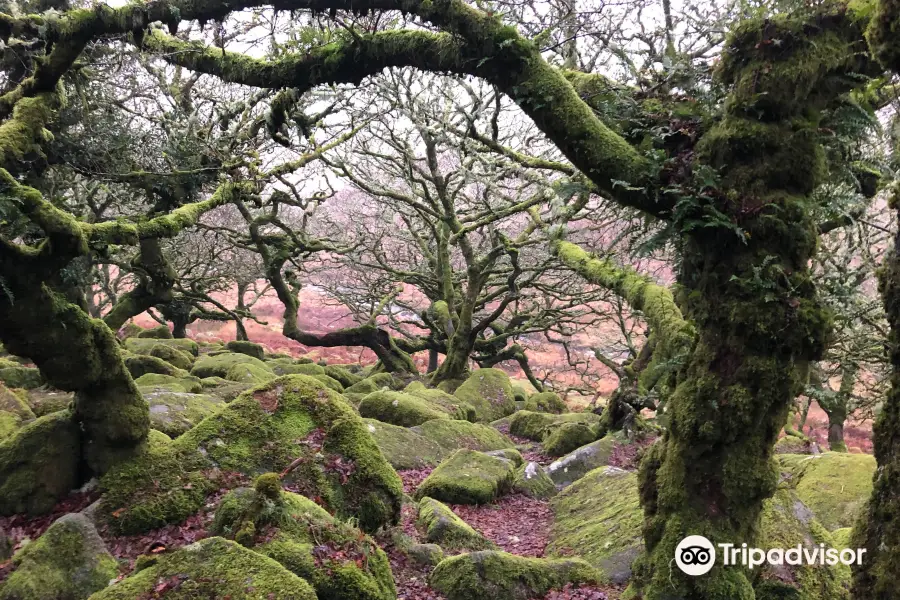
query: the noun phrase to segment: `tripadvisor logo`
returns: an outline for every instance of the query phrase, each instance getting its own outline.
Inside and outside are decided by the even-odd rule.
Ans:
[[[797,566],[802,564],[835,566],[839,563],[846,565],[860,565],[867,549],[844,549],[826,548],[823,543],[809,548],[800,544],[790,548],[774,548],[767,551],[759,548],[751,548],[745,543],[739,546],[729,543],[717,543],[722,566],[741,566],[751,569],[765,564],[778,566],[785,565]],[[683,539],[676,548],[674,560],[681,571],[690,576],[699,576],[708,573],[716,563],[717,549],[706,537],[695,535],[691,535]]]

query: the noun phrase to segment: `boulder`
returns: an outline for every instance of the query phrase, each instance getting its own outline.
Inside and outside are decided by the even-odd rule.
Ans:
[[[178,378],[182,378],[188,375],[187,371],[177,368],[168,362],[157,357],[146,354],[138,354],[136,355],[129,355],[124,358],[125,365],[129,372],[132,378],[137,379],[146,374],[160,374]]]
[[[85,516],[79,513],[70,513],[56,520],[38,540],[24,546],[12,559],[15,569],[0,589],[0,600],[85,600],[94,593],[107,587],[118,575],[118,563],[109,553],[93,525]]]
[[[418,397],[401,392],[383,390],[374,392],[364,397],[358,407],[361,416],[404,427],[412,427],[436,419],[450,419],[453,415],[440,406]]]
[[[482,551],[447,558],[441,562],[429,576],[429,585],[450,600],[530,600],[544,597],[549,591],[562,588],[567,585],[595,584],[600,582],[600,574],[584,561],[579,559],[553,559],[528,558],[497,551]]]
[[[439,419],[441,420],[432,420],[412,428],[412,430],[436,443],[447,451],[465,448],[481,451],[490,451],[515,448],[514,442],[497,430],[487,425],[459,420]]]
[[[577,422],[564,422],[550,427],[542,443],[544,453],[553,457],[559,457],[569,453],[596,440],[597,436],[597,427]]]
[[[621,585],[631,578],[631,564],[643,549],[642,529],[643,515],[639,500],[636,474],[613,467],[601,467],[590,472],[550,500],[554,516],[550,542],[545,551],[546,556],[568,556],[573,554],[581,557],[605,574],[614,584]]]
[[[314,375],[313,377],[320,381],[327,387],[338,393],[342,393],[344,390],[344,388],[339,381],[326,375],[322,374],[323,375]]]
[[[225,347],[229,352],[244,354],[255,358],[261,361],[265,359],[265,349],[259,344],[248,341],[232,340],[227,343]]]
[[[229,370],[236,365],[245,365],[255,367],[257,372],[265,372],[274,377],[274,372],[265,362],[244,354],[227,352],[222,354],[212,355],[207,354],[201,357],[197,360],[191,370],[191,374],[202,379],[209,377],[220,377],[228,379]]]
[[[542,499],[548,499],[556,495],[557,491],[556,486],[547,474],[544,468],[539,464],[535,462],[529,462],[520,466],[516,470],[513,491],[518,492],[533,498]]]
[[[145,329],[137,334],[137,338],[150,339],[173,339],[173,335],[167,326],[161,325],[157,327],[149,329]]]
[[[407,556],[417,564],[426,567],[433,567],[440,563],[445,557],[444,553],[441,547],[436,544],[427,543],[425,544],[413,544],[408,547],[405,552]]]
[[[514,480],[515,464],[509,460],[466,449],[461,449],[456,451],[436,468],[420,485],[416,491],[416,499],[428,497],[452,504],[486,504],[507,493],[512,487]]]
[[[507,449],[485,451],[485,454],[506,459],[513,462],[514,466],[518,467],[524,465],[524,459],[519,450],[512,448],[505,448]]]
[[[811,444],[806,440],[793,436],[784,436],[777,441],[775,447],[775,454],[811,454]]]
[[[195,357],[199,356],[199,346],[197,342],[189,339],[161,339],[129,338],[125,340],[125,348],[130,352],[137,354],[149,354],[156,345],[162,345],[181,350]]]
[[[445,550],[457,551],[462,550],[468,551],[490,549],[495,549],[495,545],[454,513],[448,506],[432,498],[423,497],[418,504],[418,523],[425,533],[425,539],[438,545]]]
[[[457,398],[470,405],[475,409],[477,420],[483,422],[489,422],[511,414],[516,410],[514,395],[508,375],[501,370],[493,368],[475,370],[454,393]]]
[[[270,363],[274,372],[279,375],[300,374],[314,376],[324,376],[325,372],[324,368],[314,363],[280,362],[274,364]]]
[[[154,373],[147,373],[136,379],[135,384],[140,388],[145,388],[149,389],[158,388],[165,388],[177,391],[198,394],[203,391],[203,386],[201,382],[198,378],[192,376],[184,377],[177,377]]]
[[[178,386],[139,387],[144,399],[149,403],[150,421],[152,428],[163,433],[172,438],[180,436],[205,418],[213,414],[225,403],[221,400],[211,395],[182,392]]]
[[[422,382],[414,381],[404,388],[405,393],[424,399],[443,408],[456,418],[473,422],[476,420],[476,412],[474,407],[454,396],[437,388],[428,388]]]
[[[348,388],[363,380],[360,376],[351,372],[351,371],[344,367],[336,365],[331,365],[324,367],[325,375],[336,380],[345,388]]]
[[[19,395],[8,389],[0,382],[0,442],[10,436],[25,423],[34,420],[36,417],[30,407]]]
[[[224,598],[255,600],[275,599],[280,600],[318,600],[315,591],[305,580],[290,572],[274,560],[220,537],[212,537],[188,545],[174,552],[139,559],[140,569],[121,581],[92,596],[90,600],[130,600],[159,597],[169,600],[184,600]],[[160,585],[165,593],[160,596]]]
[[[590,426],[597,426],[600,421],[600,416],[590,412],[582,413],[568,413],[557,415],[546,413],[540,413],[522,410],[515,413],[509,420],[509,431],[511,435],[527,438],[533,441],[542,442],[551,429],[565,423],[580,423]]]
[[[44,382],[39,369],[20,366],[15,367],[5,368],[0,369],[0,381],[10,388],[34,389],[41,386]]]
[[[440,445],[424,436],[417,433],[411,429],[382,422],[375,419],[364,419],[367,429],[374,439],[381,451],[392,467],[398,470],[415,469],[437,466],[447,453]]]
[[[399,478],[381,453],[362,420],[342,398],[311,377],[298,375],[280,378],[246,392],[172,442],[158,432],[135,459],[115,466],[100,479],[100,489],[105,492],[97,513],[119,533],[138,533],[183,520],[202,506],[209,491],[222,487],[221,473],[235,472],[250,476],[262,473],[287,471],[285,480],[306,496],[318,498],[324,507],[342,518],[355,517],[365,531],[398,521],[403,491]]]
[[[334,519],[329,513],[306,497],[281,490],[278,476],[273,473],[259,477],[255,489],[243,488],[230,492],[219,505],[211,531],[215,534],[234,539],[243,545],[278,562],[288,570],[309,582],[315,590],[318,600],[396,600],[396,592],[387,556],[372,539],[350,525]]]
[[[540,392],[532,395],[525,401],[523,409],[534,412],[539,412],[557,414],[568,412],[568,408],[556,393],[552,392]]]
[[[38,388],[27,391],[27,401],[31,409],[37,417],[39,417],[62,410],[68,409],[74,400],[74,393],[44,388]]]
[[[563,487],[570,485],[594,469],[607,465],[614,449],[617,445],[626,441],[620,433],[606,435],[601,439],[580,447],[551,463],[547,468],[547,473],[554,483]]]
[[[150,355],[164,360],[177,368],[185,370],[190,370],[194,363],[194,356],[188,352],[172,346],[161,344],[155,344],[150,351]]]
[[[226,380],[253,385],[261,384],[273,379],[277,376],[264,365],[261,366],[254,363],[237,363],[230,366],[227,370],[224,376]]]

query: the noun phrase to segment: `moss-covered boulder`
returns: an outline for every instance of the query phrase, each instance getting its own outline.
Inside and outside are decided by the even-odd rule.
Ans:
[[[363,380],[363,378],[344,367],[336,365],[329,365],[323,368],[326,375],[336,380],[345,388],[348,388]]]
[[[563,456],[596,440],[597,436],[597,427],[583,423],[573,422],[563,422],[550,428],[542,443],[543,450],[548,456],[557,457]]]
[[[485,451],[485,454],[510,460],[516,467],[522,466],[525,462],[523,457],[517,448],[505,448],[505,449]]]
[[[360,415],[403,427],[412,427],[436,419],[449,419],[454,416],[440,406],[424,399],[401,392],[381,390],[372,393],[364,397],[358,407]]]
[[[840,564],[835,566],[823,565],[771,565],[767,564],[754,571],[754,587],[758,600],[774,600],[784,598],[795,600],[849,600],[850,567]],[[759,547],[764,550],[793,548],[799,545],[811,550],[822,544],[827,548],[835,547],[835,541],[826,529],[817,521],[812,512],[791,489],[780,488],[773,497],[764,502],[759,534]]]
[[[354,527],[337,520],[308,498],[281,490],[275,474],[261,476],[255,489],[243,488],[230,492],[220,503],[212,528],[212,533],[234,539],[243,545],[277,561],[294,574],[306,580],[313,586],[319,600],[396,600],[396,592],[387,556],[372,540]]]
[[[439,545],[430,543],[414,544],[405,549],[406,555],[416,564],[428,567],[433,567],[440,563],[445,557],[443,550]]]
[[[775,447],[775,454],[811,454],[811,446],[809,441],[793,436],[784,436],[777,441]]]
[[[159,597],[165,600],[209,600],[227,598],[231,600],[318,600],[315,591],[305,580],[290,572],[276,561],[221,537],[211,537],[184,547],[177,551],[150,557],[140,563],[143,568],[119,582],[92,596],[90,600],[130,600]],[[163,585],[164,596],[157,590]]]
[[[344,389],[339,381],[326,375],[314,375],[313,377],[320,381],[327,387],[338,393],[343,393]]]
[[[280,362],[272,362],[269,363],[273,371],[279,375],[300,374],[314,376],[324,376],[325,372],[324,368],[314,363]]]
[[[515,399],[508,375],[501,370],[493,368],[475,370],[453,394],[462,401],[474,407],[478,421],[485,422],[490,422],[511,414],[516,411]]]
[[[41,387],[27,391],[26,401],[31,409],[38,418],[58,411],[68,409],[74,401],[74,393],[51,389]]]
[[[188,375],[187,371],[178,368],[166,361],[157,357],[146,354],[127,355],[124,359],[125,365],[133,379],[137,379],[147,374],[160,374],[178,378],[182,378]]]
[[[615,584],[627,583],[631,576],[631,564],[643,549],[642,529],[643,515],[639,500],[636,474],[613,467],[602,467],[592,471],[561,492],[550,501],[554,516],[550,542],[545,551],[547,556],[580,556],[602,572]]]
[[[181,339],[128,338],[124,343],[127,351],[137,354],[149,354],[157,345],[162,345],[174,348],[185,352],[195,357],[199,356],[199,346],[197,342],[186,338]]]
[[[195,359],[193,355],[183,350],[169,345],[159,344],[155,344],[151,349],[149,355],[162,359],[169,363],[175,367],[186,371],[191,369],[194,363]]]
[[[34,420],[36,416],[30,407],[20,395],[10,390],[0,383],[0,441],[8,437],[25,423]]]
[[[529,396],[528,392],[520,385],[516,384],[512,384],[512,388],[515,402],[522,407],[527,400]]]
[[[224,346],[229,352],[244,354],[256,358],[261,361],[265,359],[265,350],[263,346],[254,342],[237,340],[231,340]]]
[[[817,520],[829,531],[853,526],[871,493],[873,476],[876,468],[876,462],[873,456],[864,454],[853,454],[834,452],[827,452],[816,456],[783,455],[779,457],[785,469],[788,482],[796,491],[798,497],[814,514]]]
[[[191,370],[191,374],[202,379],[209,377],[220,377],[228,379],[229,370],[236,365],[248,365],[256,368],[255,370],[268,373],[270,376],[274,376],[274,372],[268,364],[260,360],[244,354],[227,352],[214,355],[203,355],[196,362]]]
[[[458,516],[446,505],[432,498],[423,497],[418,504],[418,524],[424,531],[426,540],[440,545],[442,549],[453,551],[463,550],[468,551],[494,549],[495,545]]]
[[[567,584],[578,585],[599,583],[601,576],[585,561],[578,559],[552,559],[527,558],[497,551],[482,551],[451,557],[442,561],[429,576],[429,584],[449,600],[530,600],[543,597],[552,590],[561,589]]]
[[[37,541],[25,545],[13,558],[14,571],[0,588],[0,600],[85,600],[94,593],[107,587],[118,575],[118,563],[109,553],[93,525],[85,516],[79,513],[70,513],[56,520]]]
[[[144,398],[149,403],[150,422],[152,428],[163,433],[172,438],[180,436],[205,418],[213,414],[225,403],[221,400],[211,395],[184,392],[176,386],[139,387]]]
[[[326,508],[343,518],[355,517],[363,529],[370,531],[398,520],[402,496],[402,486],[399,478],[379,450],[362,420],[342,398],[309,376],[285,376],[246,392],[172,442],[159,438],[138,458],[114,467],[100,481],[101,488],[105,493],[97,513],[122,533],[137,533],[182,520],[203,505],[207,491],[221,487],[218,475],[235,471],[252,477],[265,472],[279,472],[292,467],[285,480],[307,496],[319,499]]]
[[[258,385],[274,379],[276,376],[271,370],[265,367],[265,365],[261,366],[254,363],[248,363],[237,363],[230,366],[224,376],[225,380],[254,385]]]
[[[515,448],[514,442],[497,430],[487,425],[459,420],[432,420],[412,428],[412,430],[429,439],[448,451],[464,448],[486,452],[491,451]]]
[[[192,376],[182,377],[177,377],[154,373],[147,373],[136,379],[135,384],[140,388],[149,390],[157,388],[173,389],[171,390],[195,394],[201,393],[204,389],[200,379]]]
[[[547,413],[540,413],[522,410],[513,414],[509,421],[509,431],[512,435],[529,439],[534,441],[542,442],[551,429],[565,423],[580,423],[590,426],[597,426],[600,421],[600,416],[593,413],[567,413],[558,415]]]
[[[568,408],[556,393],[552,392],[540,392],[532,395],[525,401],[523,409],[534,412],[539,412],[557,414],[568,412]]]
[[[390,464],[397,470],[415,469],[437,466],[448,452],[438,444],[424,436],[417,433],[411,429],[382,422],[375,419],[364,419],[367,429]]]
[[[23,365],[18,362],[11,360],[7,358],[0,358],[0,370],[10,368],[15,368],[19,367]]]
[[[570,485],[591,471],[600,467],[608,465],[612,452],[619,443],[626,443],[624,436],[619,433],[613,433],[606,436],[589,444],[580,447],[556,460],[547,467],[547,473],[554,483],[563,487]]]
[[[255,386],[251,384],[230,381],[220,377],[205,378],[200,380],[203,387],[202,392],[212,395],[226,402],[230,402],[242,393]]]
[[[544,499],[548,499],[556,495],[557,491],[556,486],[543,467],[539,464],[535,462],[529,462],[516,468],[513,491],[526,495],[533,498]]]
[[[173,334],[166,325],[162,325],[149,329],[145,329],[137,334],[137,338],[152,339],[173,339]]]
[[[18,513],[42,514],[50,511],[56,503],[78,485],[78,476],[81,458],[81,447],[80,430],[69,411],[60,411],[37,419],[25,425],[0,443],[0,514],[7,515]]]
[[[474,407],[454,396],[440,389],[426,387],[421,381],[415,381],[406,386],[403,391],[408,394],[421,398],[442,407],[457,419],[465,420],[473,422],[478,418]]]
[[[41,375],[39,369],[20,366],[15,367],[5,368],[0,369],[0,381],[8,387],[13,388],[31,389],[39,387],[44,383]]]
[[[466,449],[459,449],[445,460],[422,482],[416,491],[416,499],[429,497],[451,504],[486,504],[510,491],[514,482],[515,464],[509,460]]]
[[[366,395],[379,390],[385,389],[396,390],[398,383],[390,373],[376,373],[365,378],[345,389],[345,393]]]

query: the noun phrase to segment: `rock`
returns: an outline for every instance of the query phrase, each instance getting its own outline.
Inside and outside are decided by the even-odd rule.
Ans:
[[[280,472],[294,465],[284,479],[308,497],[317,497],[325,508],[342,518],[355,517],[363,530],[370,531],[398,521],[403,493],[401,482],[376,445],[362,420],[342,398],[311,377],[299,375],[283,377],[248,391],[173,441],[157,433],[138,457],[114,467],[101,478],[100,487],[104,494],[98,514],[119,533],[138,533],[182,520],[203,506],[208,491],[223,487],[216,474],[235,472],[251,476],[264,472]]]
[[[345,389],[345,392],[353,394],[361,394],[366,395],[384,388],[393,389],[397,386],[393,377],[388,373],[379,373],[365,378]]]
[[[809,442],[794,436],[784,436],[777,441],[775,447],[775,454],[812,454]]]
[[[228,374],[230,369],[236,365],[247,365],[256,367],[255,372],[266,372],[270,376],[274,376],[274,372],[265,362],[244,354],[234,353],[227,352],[213,356],[208,354],[201,357],[195,362],[194,366],[191,370],[191,374],[202,379],[209,377],[221,377],[229,380]]]
[[[4,440],[26,423],[34,420],[36,417],[28,404],[16,393],[8,389],[0,382],[0,441]]]
[[[489,422],[511,414],[516,410],[514,396],[508,375],[501,370],[493,368],[475,370],[454,392],[455,396],[475,409],[478,421]]]
[[[568,412],[568,408],[556,393],[552,392],[541,392],[533,394],[525,402],[523,409],[534,412],[539,412],[556,414],[560,414]]]
[[[151,349],[149,354],[165,361],[177,368],[185,370],[190,370],[194,363],[194,357],[189,353],[180,349],[168,345],[160,344],[155,344]]]
[[[316,364],[310,363],[300,363],[292,362],[290,363],[282,362],[280,363],[272,364],[272,368],[275,373],[279,375],[300,374],[314,376],[324,376],[325,372],[324,368]]]
[[[566,422],[550,427],[542,445],[545,455],[559,457],[596,440],[597,436],[597,428],[583,423],[571,422]]]
[[[133,378],[137,379],[146,374],[159,374],[179,378],[186,377],[189,372],[175,367],[168,362],[155,356],[141,354],[126,356],[124,360],[126,367]]]
[[[215,413],[225,402],[213,396],[202,394],[187,393],[175,386],[139,387],[144,399],[149,403],[150,420],[152,428],[163,433],[172,438],[180,436],[205,418]]]
[[[39,417],[59,411],[68,409],[74,400],[74,393],[57,390],[42,388],[37,388],[27,391],[27,401],[31,409],[37,417]]]
[[[541,465],[535,462],[530,462],[520,466],[516,470],[513,490],[531,497],[541,499],[548,499],[556,495],[557,490],[555,485]]]
[[[148,388],[146,389],[160,388],[171,389],[175,391],[197,394],[203,392],[203,386],[200,379],[190,376],[184,378],[154,373],[147,373],[136,379],[135,384],[140,388]]]
[[[554,516],[550,542],[545,551],[546,556],[565,556],[573,554],[581,557],[605,574],[616,585],[626,583],[631,578],[631,564],[643,549],[642,531],[643,515],[639,500],[636,474],[613,467],[601,467],[590,472],[561,492],[550,501]]]
[[[408,428],[393,425],[373,419],[364,419],[367,429],[375,440],[384,456],[393,467],[398,470],[414,469],[437,466],[447,453],[440,445]]]
[[[7,515],[18,513],[42,514],[50,511],[56,503],[78,485],[78,476],[81,458],[80,430],[69,411],[60,411],[37,419],[18,430],[10,437],[0,443],[0,514]]]
[[[281,490],[277,475],[271,473],[271,484],[262,477],[257,480],[256,489],[243,488],[231,492],[220,502],[211,531],[224,537],[233,537],[243,545],[278,562],[288,570],[309,582],[315,590],[319,600],[396,600],[396,592],[387,556],[372,539],[350,525],[336,520],[322,508],[307,498]]]
[[[754,571],[755,578],[754,585],[756,597],[765,600],[771,598],[790,598],[798,600],[849,600],[850,567],[840,564],[835,566],[821,565],[770,565],[766,564]],[[760,526],[758,546],[766,551],[774,548],[787,549],[800,545],[808,549],[817,548],[821,543],[827,548],[835,547],[835,540],[815,518],[812,512],[791,489],[778,489],[774,496],[764,502]]]
[[[313,377],[320,381],[327,387],[338,393],[343,393],[344,389],[340,382],[335,379],[323,374],[324,375],[314,375]]]
[[[507,449],[486,451],[485,454],[506,459],[512,461],[516,467],[522,466],[524,463],[524,459],[519,451],[514,448],[505,448]]]
[[[404,427],[412,427],[434,419],[449,419],[453,416],[442,407],[421,398],[400,392],[390,391],[376,391],[364,397],[359,406],[359,412],[361,416]]]
[[[199,356],[199,346],[197,342],[189,339],[157,339],[135,338],[129,338],[125,340],[125,348],[130,352],[137,354],[149,354],[157,345],[162,345],[181,350],[195,357]]]
[[[477,550],[492,549],[496,546],[454,513],[448,506],[432,498],[423,497],[418,504],[418,523],[424,529],[426,540],[440,545],[444,549],[453,551],[464,550],[468,551]]]
[[[233,382],[220,377],[205,378],[200,380],[203,387],[203,392],[217,397],[225,402],[230,402],[242,393],[253,387],[253,384],[245,383]]]
[[[0,381],[10,388],[14,388],[31,389],[39,387],[44,383],[41,375],[39,369],[20,366],[15,367],[5,368],[0,369]]]
[[[438,565],[429,577],[429,582],[433,588],[445,596],[447,600],[529,600],[543,597],[552,589],[561,589],[566,585],[597,584],[601,576],[585,561],[578,559],[556,559],[527,558],[497,551],[481,551],[447,558]]]
[[[450,420],[442,419],[429,421],[412,428],[417,433],[433,441],[448,451],[464,448],[481,451],[491,451],[516,448],[514,442],[491,426],[459,420]]]
[[[527,401],[528,397],[528,392],[521,386],[513,383],[512,387],[514,398],[517,404],[521,403],[523,405]]]
[[[564,423],[580,423],[591,426],[597,426],[600,421],[600,416],[593,413],[569,413],[558,415],[546,413],[539,413],[523,410],[515,413],[509,421],[509,431],[511,435],[527,438],[533,441],[542,442],[551,429]]]
[[[225,347],[229,352],[244,354],[255,358],[261,361],[265,359],[265,349],[259,344],[248,341],[231,340],[227,343]]]
[[[336,380],[341,384],[343,388],[348,388],[363,380],[362,377],[353,373],[346,368],[336,365],[330,365],[323,368],[326,376]]]
[[[174,552],[144,558],[139,564],[142,568],[123,580],[92,596],[90,600],[132,600],[159,596],[158,586],[165,584],[164,600],[188,600],[222,598],[262,600],[269,598],[280,600],[317,600],[316,593],[306,581],[287,570],[276,561],[220,537],[211,537],[186,546]]]
[[[403,391],[408,394],[418,397],[440,406],[454,416],[454,418],[473,422],[476,420],[476,411],[471,405],[448,393],[436,388],[428,388],[421,382],[415,381],[406,386]]]
[[[798,497],[814,514],[817,520],[829,531],[853,526],[868,500],[872,490],[872,481],[876,466],[876,461],[872,455],[826,452],[817,456],[783,455],[778,456],[789,479],[789,483],[796,491]]]
[[[144,330],[138,333],[137,338],[165,339],[173,339],[173,335],[167,326],[161,325],[154,328]]]
[[[452,504],[485,504],[508,492],[513,484],[515,467],[512,461],[501,458],[489,456],[483,453],[466,449],[461,449],[456,451],[436,468],[420,485],[416,492],[416,499],[428,497]]]
[[[406,555],[417,564],[428,567],[434,567],[444,559],[444,553],[440,545],[430,544],[413,544],[406,549]]]
[[[261,384],[276,378],[276,376],[269,368],[252,363],[236,363],[229,367],[224,376],[226,380],[254,385]]]
[[[93,525],[83,514],[71,513],[56,520],[37,541],[25,545],[12,559],[16,567],[0,590],[0,600],[85,600],[94,593],[107,587],[118,575],[118,563],[109,553]]]
[[[610,434],[598,440],[583,446],[556,460],[547,467],[547,473],[554,483],[563,487],[570,485],[594,469],[607,465],[613,450],[619,443],[625,442],[624,437],[619,434]]]

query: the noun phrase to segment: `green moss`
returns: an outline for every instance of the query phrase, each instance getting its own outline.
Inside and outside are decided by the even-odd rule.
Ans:
[[[81,459],[81,433],[71,414],[66,410],[39,418],[28,424],[0,443],[0,514],[7,515],[18,513],[40,514],[50,511],[56,503],[78,485]]]
[[[417,426],[412,430],[434,442],[447,451],[465,448],[484,452],[503,449],[514,448],[515,444],[507,437],[492,427],[483,424],[457,420],[432,420]]]
[[[213,524],[212,532],[226,536],[244,535],[246,545],[256,551],[277,561],[290,571],[310,582],[315,589],[319,600],[392,600],[397,597],[387,557],[374,541],[354,527],[336,520],[308,498],[292,493],[282,492],[277,485],[277,477],[273,473],[275,485],[268,481],[263,484],[264,493],[258,492],[261,482],[257,480],[257,490],[242,489],[231,492],[221,502]],[[260,532],[257,536],[249,532]]]
[[[326,375],[314,375],[312,376],[322,383],[327,387],[336,392],[341,393],[345,390],[339,381],[330,377]]]
[[[150,565],[118,583],[94,595],[91,600],[131,600],[144,597],[150,598],[160,581],[174,581],[178,583],[166,590],[164,600],[188,600],[222,598],[228,597],[232,600],[266,600],[272,598],[283,600],[316,600],[316,593],[306,581],[290,572],[275,561],[220,537],[212,537],[189,545],[177,551],[161,555]]]
[[[528,462],[519,466],[516,470],[513,491],[520,493],[533,498],[542,499],[548,499],[556,495],[557,491],[556,485],[541,465],[535,462]]]
[[[544,453],[550,456],[559,457],[569,453],[596,440],[597,436],[597,427],[575,422],[563,422],[550,427],[549,431],[542,443]]]
[[[478,421],[489,422],[511,414],[516,410],[514,395],[508,375],[499,369],[489,368],[491,369],[478,369],[469,376],[463,384],[458,387],[454,393],[456,397],[474,408]]]
[[[345,393],[354,394],[368,394],[386,388],[393,389],[397,386],[394,378],[388,373],[377,373],[360,381],[345,389]]]
[[[22,419],[17,415],[4,411],[0,410],[0,442],[1,442],[11,435],[18,429],[19,429],[22,423]]]
[[[133,355],[126,356],[124,362],[132,378],[137,379],[146,374],[152,373],[181,378],[187,376],[189,372],[175,367],[165,360],[149,355]]]
[[[194,363],[194,356],[182,350],[168,345],[156,344],[150,350],[150,355],[164,360],[177,368],[185,370],[190,370]]]
[[[828,452],[817,456],[805,456],[793,459],[789,454],[785,456],[785,463],[789,466],[790,484],[796,491],[798,497],[814,514],[817,520],[829,531],[852,526],[863,511],[872,491],[872,482],[876,467],[876,460],[871,455]]]
[[[527,391],[521,386],[513,383],[512,388],[515,401],[524,405],[528,398],[529,397]]]
[[[31,389],[39,387],[44,384],[40,371],[36,368],[32,368],[18,366],[14,367],[0,369],[0,381],[10,388],[14,388]]]
[[[631,564],[643,549],[642,528],[643,516],[638,495],[636,475],[613,467],[602,467],[592,471],[558,494],[551,502],[554,518],[550,542],[546,550],[547,556],[566,556],[574,554],[583,558],[618,584],[626,582],[631,576]]]
[[[329,365],[324,367],[325,375],[326,375],[338,381],[344,388],[348,388],[363,380],[363,378],[353,373],[346,368],[336,365]]]
[[[4,358],[0,358],[0,370],[10,368],[17,368],[23,365],[18,362],[12,360]]]
[[[149,354],[157,345],[162,345],[174,348],[190,354],[195,357],[199,355],[199,346],[195,341],[188,339],[157,339],[135,338],[129,338],[125,340],[125,349],[136,354]]]
[[[602,578],[590,565],[579,559],[549,559],[527,558],[496,551],[482,551],[448,558],[441,562],[429,576],[430,585],[449,600],[528,600],[546,595],[549,591],[562,588],[567,584],[597,584]]]
[[[259,344],[248,341],[232,340],[227,343],[225,347],[229,352],[244,354],[261,360],[265,360],[265,349]]]
[[[558,414],[568,412],[568,408],[555,392],[542,392],[533,394],[525,402],[523,409],[528,411]]]
[[[851,548],[852,532],[852,526],[831,531],[831,535],[834,543],[833,547],[842,550],[847,548]]]
[[[630,443],[620,431],[606,436],[596,441],[581,447],[551,463],[547,468],[548,475],[557,484],[565,487],[573,483],[593,470],[607,465],[614,449],[617,445]]]
[[[359,406],[359,413],[364,417],[373,418],[388,423],[400,426],[409,427],[421,424],[434,419],[450,419],[452,415],[441,406],[415,396],[400,392],[390,391],[376,391],[364,397]]]
[[[775,454],[810,454],[810,445],[808,441],[794,436],[784,436],[778,440],[775,446]]]
[[[0,589],[0,600],[36,600],[85,599],[93,593],[108,586],[110,581],[118,577],[118,563],[107,551],[104,543],[88,519],[79,512],[66,515],[55,521],[37,541],[28,544],[14,556],[13,563],[16,568]]]
[[[414,469],[437,466],[448,452],[434,441],[408,428],[393,425],[373,419],[364,419],[367,429],[372,436],[379,448],[392,467],[399,470]],[[442,421],[430,421],[433,423]]]
[[[324,368],[314,363],[295,363],[280,363],[272,365],[273,370],[277,375],[300,374],[314,376],[324,376],[325,372]]]
[[[509,421],[509,430],[512,435],[529,439],[535,441],[542,442],[551,429],[564,423],[580,423],[590,426],[596,426],[600,421],[600,416],[593,413],[568,413],[560,415],[556,415],[545,413],[537,413],[523,410],[515,413]]]
[[[275,374],[268,365],[260,360],[244,354],[234,353],[224,353],[215,355],[205,355],[199,358],[195,363],[191,371],[191,374],[200,378],[217,377],[227,378],[228,373],[230,368],[236,365],[249,365],[255,367],[254,372],[266,372],[271,376]]]
[[[139,388],[144,398],[148,403],[152,428],[163,433],[172,438],[180,436],[205,418],[215,413],[224,404],[221,400],[213,396],[203,394],[187,393],[183,391],[181,385],[144,387]]]
[[[496,546],[454,513],[448,506],[432,498],[423,497],[418,504],[418,524],[425,530],[425,539],[441,546],[445,550],[457,551],[462,550],[468,551],[492,549]]]
[[[138,333],[137,338],[163,339],[173,339],[173,335],[167,326],[161,325],[150,329],[146,329]]]
[[[487,504],[510,490],[514,482],[515,465],[512,461],[467,449],[459,449],[445,460],[424,480],[416,491],[415,497],[419,499],[427,496],[451,504]]]
[[[275,473],[265,473],[257,478],[254,485],[255,492],[264,498],[276,502],[280,502],[282,491],[281,481],[279,475]]]
[[[21,421],[29,421],[35,419],[36,417],[32,410],[22,397],[11,391],[0,383],[0,411],[16,416]]]
[[[454,418],[474,422],[477,417],[474,407],[454,396],[440,389],[426,387],[422,382],[414,381],[407,386],[403,391],[408,394],[418,397],[438,405],[451,414]]]
[[[140,388],[163,388],[195,394],[201,393],[204,387],[201,381],[197,378],[192,376],[186,377],[177,377],[168,375],[153,373],[147,373],[136,379],[135,384]]]
[[[260,384],[273,380],[276,376],[269,368],[252,363],[238,363],[230,366],[227,370],[224,376],[226,380],[254,385]]]
[[[42,388],[38,388],[27,391],[26,400],[34,414],[39,417],[59,411],[68,409],[74,405],[74,393]]]

